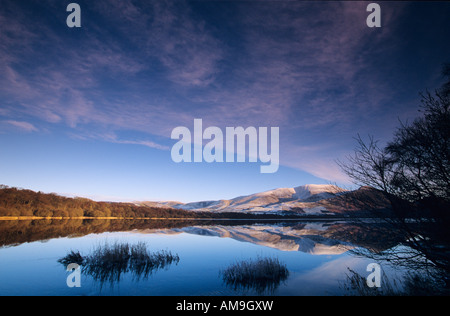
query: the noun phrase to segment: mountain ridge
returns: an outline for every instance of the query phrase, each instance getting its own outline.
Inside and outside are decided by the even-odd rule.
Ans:
[[[381,192],[372,188],[362,187],[356,190],[346,190],[336,185],[328,184],[307,184],[291,188],[278,188],[248,195],[240,196],[226,200],[217,200],[182,203],[171,201],[149,202],[138,202],[139,205],[166,207],[170,207],[197,212],[228,212],[262,214],[279,214],[316,215],[336,215],[345,213],[349,211],[353,212],[362,210],[366,208],[384,209],[389,208],[389,202]],[[360,203],[357,199],[364,201],[371,200],[371,206]],[[372,197],[370,199],[366,198],[365,194]]]

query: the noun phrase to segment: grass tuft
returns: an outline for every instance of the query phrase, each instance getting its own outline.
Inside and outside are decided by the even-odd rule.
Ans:
[[[89,255],[83,256],[78,252],[72,251],[64,257],[58,260],[61,264],[67,265],[71,263],[78,263],[82,268],[82,272],[93,277],[94,280],[102,282],[109,281],[110,283],[119,282],[122,274],[130,272],[138,279],[142,277],[146,278],[156,270],[168,267],[172,263],[178,264],[179,260],[179,256],[168,251],[149,252],[147,245],[143,242],[138,242],[137,244],[121,243],[117,243],[100,245]]]
[[[234,263],[224,270],[220,272],[223,280],[227,285],[232,287],[236,290],[241,289],[253,289],[257,291],[257,293],[261,294],[267,291],[272,292],[277,288],[280,283],[288,278],[289,272],[285,265],[281,263],[277,258],[272,258],[268,257],[264,258],[259,257],[255,260],[251,259]]]

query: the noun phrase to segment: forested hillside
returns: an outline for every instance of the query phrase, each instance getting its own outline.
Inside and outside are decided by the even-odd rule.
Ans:
[[[73,198],[65,197],[52,193],[48,194],[25,189],[11,188],[4,185],[0,187],[0,216],[27,216],[50,217],[149,217],[160,217],[165,218],[176,217],[187,218],[198,217],[199,214],[171,208],[156,208],[144,206],[138,206],[132,203],[97,202],[86,198]]]

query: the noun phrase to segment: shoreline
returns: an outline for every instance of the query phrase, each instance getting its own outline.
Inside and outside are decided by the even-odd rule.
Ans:
[[[235,220],[237,221],[241,220],[246,221],[297,221],[310,220],[325,221],[348,220],[351,218],[339,217],[319,217],[321,216],[313,217],[285,218],[178,218],[170,218],[148,217],[88,217],[84,216],[78,217],[50,217],[28,216],[0,216],[0,221],[9,221],[32,220],[184,220],[213,221],[225,221],[229,220],[231,221]]]

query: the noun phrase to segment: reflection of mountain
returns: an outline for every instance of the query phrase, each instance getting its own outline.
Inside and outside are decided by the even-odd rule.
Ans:
[[[299,229],[294,226],[282,227],[284,226],[271,226],[247,225],[245,226],[233,226],[229,227],[223,226],[212,226],[202,227],[196,226],[179,229],[180,231],[193,234],[205,235],[221,237],[228,237],[239,241],[248,242],[285,251],[299,251],[316,255],[321,255],[340,254],[345,252],[352,247],[349,243],[337,241],[320,235],[320,231],[314,229],[304,228]]]
[[[295,223],[283,223],[283,225],[272,225],[268,224],[227,226],[223,225],[204,225],[188,226],[180,228],[166,229],[161,230],[157,229],[138,231],[140,233],[153,233],[174,234],[185,233],[224,238],[232,238],[239,241],[253,243],[259,245],[278,249],[284,251],[299,251],[316,255],[334,255],[341,254],[356,247],[363,247],[375,252],[378,252],[398,244],[401,240],[401,236],[397,235],[384,224],[370,223],[366,223],[352,224],[344,222],[312,222],[306,223],[299,222]]]
[[[209,236],[226,237],[245,242],[249,242],[286,251],[301,251],[313,254],[338,254],[354,247],[360,246],[375,252],[390,248],[403,240],[394,230],[385,224],[367,223],[356,223],[321,221],[311,222],[292,221],[286,222],[266,221],[260,222],[228,220],[224,221],[212,220],[201,221],[167,220],[57,220],[51,221],[38,220],[34,221],[0,221],[0,246],[11,246],[26,242],[30,242],[62,237],[79,237],[93,233],[97,234],[105,232],[132,231],[138,233],[156,233],[171,234],[188,233]]]
[[[187,203],[171,202],[141,202],[138,204],[154,207],[171,207],[185,210],[198,211],[225,212],[270,213],[293,213],[307,215],[317,215],[348,214],[350,210],[356,216],[355,211],[361,211],[369,208],[374,209],[384,209],[389,208],[389,201],[378,191],[365,187],[359,189],[354,191],[348,191],[340,188],[334,185],[317,185],[311,184],[292,188],[281,188],[245,196],[241,196],[230,200],[206,201]]]

